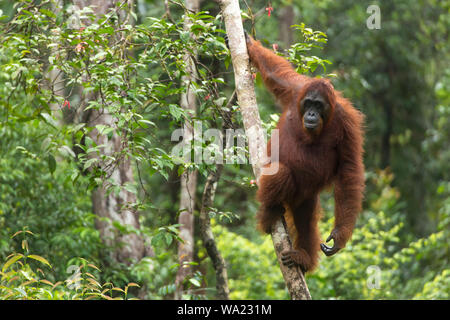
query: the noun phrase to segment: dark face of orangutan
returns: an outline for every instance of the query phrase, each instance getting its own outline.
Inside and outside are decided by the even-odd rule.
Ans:
[[[331,107],[327,100],[322,95],[319,90],[314,90],[307,93],[300,103],[300,111],[302,122],[303,128],[308,132],[317,135],[322,131],[324,124],[326,124],[330,115]]]

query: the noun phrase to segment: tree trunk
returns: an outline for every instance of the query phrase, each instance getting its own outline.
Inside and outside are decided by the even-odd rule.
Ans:
[[[223,164],[217,164],[217,169],[209,174],[205,185],[202,197],[202,204],[200,212],[200,231],[204,246],[213,264],[216,275],[216,282],[217,298],[221,300],[228,300],[229,298],[228,276],[226,263],[217,246],[211,226],[209,215],[209,208],[212,206],[218,182],[220,178],[223,168]],[[234,91],[227,105],[221,113],[224,122],[222,130],[222,133],[225,137],[227,129],[233,129],[231,106],[236,102],[236,91]]]
[[[225,26],[229,41],[229,44],[235,77],[235,85],[239,104],[243,119],[245,129],[249,144],[250,158],[255,176],[258,178],[261,172],[262,164],[266,162],[264,155],[265,143],[262,132],[261,122],[257,106],[253,82],[251,75],[249,61],[241,18],[239,4],[238,0],[218,0],[221,6],[225,22]],[[301,299],[311,299],[311,297],[302,272],[299,267],[288,268],[281,263],[281,252],[286,248],[292,248],[284,222],[281,218],[274,227],[271,234],[280,266],[281,271],[283,275],[292,299],[296,300]]]
[[[143,238],[134,233],[121,234],[112,223],[117,223],[125,227],[140,228],[138,213],[129,205],[136,202],[136,195],[122,188],[123,186],[134,182],[133,172],[130,158],[126,156],[120,156],[121,152],[127,144],[126,138],[118,135],[117,128],[113,117],[106,109],[93,109],[88,111],[87,122],[89,126],[103,125],[115,129],[111,137],[101,134],[95,129],[90,132],[89,136],[97,146],[102,145],[101,154],[116,157],[115,161],[98,162],[102,169],[113,184],[121,187],[118,193],[108,192],[106,183],[92,192],[92,198],[93,212],[97,215],[96,226],[100,233],[102,241],[109,247],[115,248],[108,254],[112,261],[128,264],[138,261],[146,255],[146,251]],[[97,16],[106,14],[110,8],[114,8],[115,0],[75,0],[72,2],[81,9],[87,6],[91,6]],[[85,103],[98,98],[98,94],[90,93],[85,96]],[[88,158],[99,157],[94,153],[89,153]]]
[[[47,71],[48,79],[48,89],[52,92],[52,96],[64,96],[65,87],[64,78],[64,74],[59,68],[55,67],[50,64]],[[55,13],[59,13],[63,5],[62,0],[56,0],[52,5],[52,9]],[[56,111],[60,111],[61,105],[54,102],[49,104],[50,110],[54,112]],[[55,116],[59,118],[59,122],[63,119],[58,115]],[[52,50],[52,54],[56,51]]]
[[[293,32],[291,27],[294,23],[295,14],[294,13],[294,9],[292,5],[289,5],[282,8],[282,12],[281,12],[279,24],[280,28],[280,34],[282,42],[286,49],[287,49],[292,45],[293,41]]]
[[[217,298],[221,300],[228,300],[229,298],[228,278],[225,259],[224,260],[217,247],[211,227],[209,215],[209,209],[212,205],[216,190],[217,184],[224,166],[218,163],[216,172],[211,172],[208,176],[205,186],[202,198],[202,207],[200,213],[200,226],[203,243],[211,260],[212,260],[213,266],[216,272],[216,280]]]
[[[382,142],[381,144],[382,148],[381,159],[381,163],[380,167],[383,168],[387,168],[390,164],[391,139],[393,123],[392,118],[392,111],[391,104],[386,104],[388,103],[384,102],[383,108],[385,119],[385,129],[382,135]]]
[[[110,253],[110,257],[115,261],[128,264],[138,261],[144,257],[145,253],[144,241],[141,237],[134,233],[122,234],[112,225],[116,222],[124,226],[130,226],[135,229],[140,229],[138,213],[129,206],[136,202],[136,195],[122,188],[118,193],[112,192],[107,192],[107,186],[105,185],[93,191],[92,196],[93,212],[100,218],[96,220],[96,226],[100,233],[101,238],[107,246],[115,247],[116,249]],[[123,186],[134,182],[131,160],[127,157],[117,159],[117,163],[103,163],[102,168],[115,185]],[[117,156],[127,143],[115,132],[110,139],[105,135],[98,134],[95,128],[89,135],[96,145],[106,145],[102,149],[101,154],[117,157]],[[89,126],[94,127],[99,124],[114,128],[115,126],[112,116],[108,114],[106,110],[92,110],[89,119]],[[91,154],[90,157],[97,157]]]
[[[178,244],[178,259],[180,266],[175,279],[176,288],[174,298],[178,300],[182,299],[182,295],[184,288],[184,280],[192,274],[192,267],[189,263],[194,260],[194,218],[195,192],[197,184],[197,171],[186,171],[181,175],[180,204],[180,213],[178,222],[180,225],[180,237],[183,241]],[[186,67],[186,74],[181,78],[182,86],[186,87],[186,92],[181,94],[180,105],[183,109],[190,111],[191,116],[195,116],[196,112],[196,98],[194,89],[192,83],[196,78],[196,71],[194,59],[188,51],[183,57]],[[185,121],[184,128],[183,139],[188,146],[194,138],[194,131],[189,119]],[[186,0],[186,9],[191,13],[195,13],[199,11],[199,0]],[[184,28],[187,32],[192,24],[190,20],[186,18]]]

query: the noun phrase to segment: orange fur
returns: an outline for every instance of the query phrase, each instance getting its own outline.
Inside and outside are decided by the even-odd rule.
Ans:
[[[276,97],[284,109],[277,127],[279,131],[279,171],[273,175],[264,175],[260,177],[257,198],[261,205],[257,217],[260,229],[269,233],[272,226],[284,212],[283,205],[289,209],[285,214],[290,234],[294,236],[294,251],[286,253],[307,272],[317,267],[320,245],[320,237],[317,226],[320,216],[319,193],[330,185],[334,185],[335,201],[335,224],[333,232],[336,245],[342,248],[350,238],[358,215],[361,210],[364,186],[363,143],[363,115],[351,105],[349,101],[336,91],[328,80],[310,78],[296,73],[288,61],[265,48],[258,42],[250,38],[246,42],[251,61],[260,72],[266,86]],[[312,135],[304,129],[299,109],[300,102],[309,90],[317,90],[328,102],[331,108],[328,117]],[[269,140],[268,149],[269,156],[271,147]]]

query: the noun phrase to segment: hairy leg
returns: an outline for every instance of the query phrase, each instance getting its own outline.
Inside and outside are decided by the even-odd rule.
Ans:
[[[279,163],[278,171],[272,175],[261,175],[258,184],[257,200],[261,203],[261,205],[257,215],[259,229],[266,233],[270,233],[273,225],[281,216],[285,210],[283,206],[283,203],[290,200],[295,193],[296,187],[290,169],[281,163]]]
[[[296,238],[294,244],[294,250],[286,251],[282,253],[282,259],[283,263],[289,266],[296,264],[300,265],[304,273],[305,272],[310,271],[316,267],[318,262],[320,246],[320,236],[317,224],[320,218],[320,204],[317,196],[306,200],[293,211],[293,215],[296,232]]]

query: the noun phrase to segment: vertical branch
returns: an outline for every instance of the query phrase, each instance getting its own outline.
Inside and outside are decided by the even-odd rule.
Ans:
[[[223,168],[223,164],[217,164],[217,170],[210,173],[205,184],[202,200],[202,205],[200,213],[200,230],[203,242],[209,256],[212,261],[216,274],[216,282],[217,298],[223,300],[229,300],[229,293],[227,269],[225,261],[217,247],[212,230],[209,215],[209,209],[212,205],[216,190],[217,184],[220,178]],[[222,130],[222,134],[225,135],[227,129],[232,129],[232,116],[231,107],[236,101],[236,91],[234,91],[227,105],[224,109],[228,111],[221,113],[224,122]]]
[[[253,82],[250,71],[249,59],[247,51],[239,4],[238,0],[218,0],[222,10],[225,22],[225,26],[229,40],[229,44],[235,77],[235,83],[238,100],[243,119],[245,129],[249,144],[250,158],[255,176],[258,178],[261,170],[261,166],[264,162],[264,152],[265,144],[261,123],[257,106]],[[302,272],[298,266],[290,268],[285,266],[281,263],[281,252],[286,248],[291,248],[291,245],[288,234],[281,218],[274,226],[271,234],[281,271],[292,299],[295,300],[302,300],[311,299],[311,297]]]
[[[212,261],[216,274],[216,280],[217,298],[223,300],[228,300],[229,298],[228,278],[226,264],[217,247],[211,227],[209,215],[209,208],[212,206],[218,181],[220,177],[223,168],[223,164],[218,164],[216,171],[211,172],[208,176],[205,186],[202,198],[202,205],[200,213],[200,229],[203,242],[208,254]]]
[[[55,66],[50,64],[47,71],[48,79],[48,88],[51,92],[51,95],[55,97],[60,97],[64,96],[65,91],[64,74],[60,69]],[[56,0],[52,6],[52,10],[56,13],[60,13],[63,4],[61,0]],[[60,108],[60,104],[54,102],[49,104],[50,110],[54,111],[58,111]],[[52,49],[52,55],[57,50]],[[58,116],[60,121],[62,121],[62,118]]]

